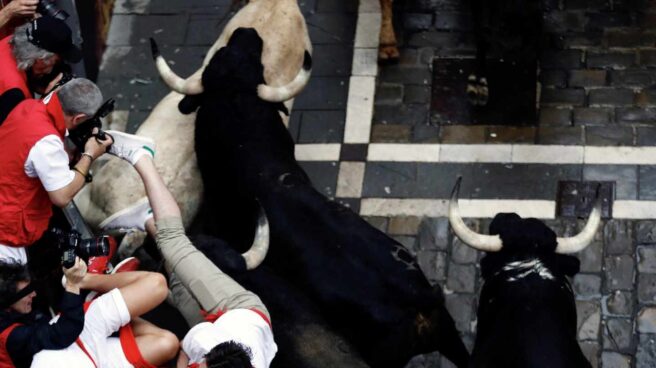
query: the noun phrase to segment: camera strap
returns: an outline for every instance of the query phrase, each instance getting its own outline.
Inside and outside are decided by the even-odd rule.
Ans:
[[[20,290],[15,293],[10,295],[2,306],[1,304],[0,306],[1,310],[9,307],[24,297],[28,295],[33,292],[35,288],[34,284],[31,282],[30,283]]]

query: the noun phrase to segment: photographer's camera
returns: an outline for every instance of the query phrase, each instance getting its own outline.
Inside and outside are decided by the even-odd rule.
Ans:
[[[61,20],[65,20],[70,16],[67,12],[57,7],[54,0],[40,0],[37,6],[37,12],[43,15],[47,15]]]
[[[81,234],[74,230],[68,232],[55,228],[50,231],[55,235],[61,255],[62,265],[66,268],[72,267],[75,263],[76,255],[88,263],[89,257],[102,256],[108,256],[110,247],[109,244],[109,236],[104,235],[94,238],[82,239]]]

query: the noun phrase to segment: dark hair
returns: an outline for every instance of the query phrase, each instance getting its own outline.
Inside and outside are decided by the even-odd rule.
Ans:
[[[251,357],[251,352],[249,348],[234,341],[228,341],[217,345],[208,352],[205,356],[206,364],[208,368],[251,368],[252,366],[250,361]]]
[[[12,259],[13,260],[0,260],[0,305],[6,305],[9,301],[17,292],[17,283],[20,281],[30,281],[30,275],[27,266],[22,264],[17,261]]]

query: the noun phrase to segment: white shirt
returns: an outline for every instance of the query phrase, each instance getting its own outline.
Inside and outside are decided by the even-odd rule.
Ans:
[[[73,181],[75,174],[69,167],[69,156],[65,149],[62,141],[58,136],[53,134],[40,139],[32,148],[29,153],[24,165],[24,169],[27,176],[31,178],[39,178],[46,191],[51,192],[63,188],[68,185]]]
[[[24,170],[26,175],[31,178],[39,178],[46,191],[54,191],[62,188],[68,185],[73,181],[75,174],[69,167],[69,158],[62,141],[58,136],[53,134],[46,136],[41,139],[32,147],[24,164]],[[20,248],[12,247],[0,244],[0,259],[4,260],[9,259],[14,259],[23,264],[27,264],[27,259],[24,247]]]
[[[228,311],[213,323],[203,322],[196,325],[187,333],[182,342],[182,348],[189,358],[189,363],[200,363],[204,361],[204,356],[215,346],[231,340],[248,347],[251,351],[251,363],[254,368],[268,368],[277,351],[277,346],[274,341],[272,331],[268,323],[257,313],[248,309],[237,309]]]

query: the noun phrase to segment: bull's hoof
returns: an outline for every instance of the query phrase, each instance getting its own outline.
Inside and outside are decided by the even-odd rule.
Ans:
[[[391,45],[381,45],[379,48],[379,62],[384,63],[393,63],[398,61],[400,57],[400,53],[395,43]]]
[[[479,77],[474,74],[470,74],[468,77],[468,81],[467,85],[466,90],[467,97],[471,105],[476,106],[483,106],[487,105],[489,97],[489,93],[487,79],[484,77]]]

